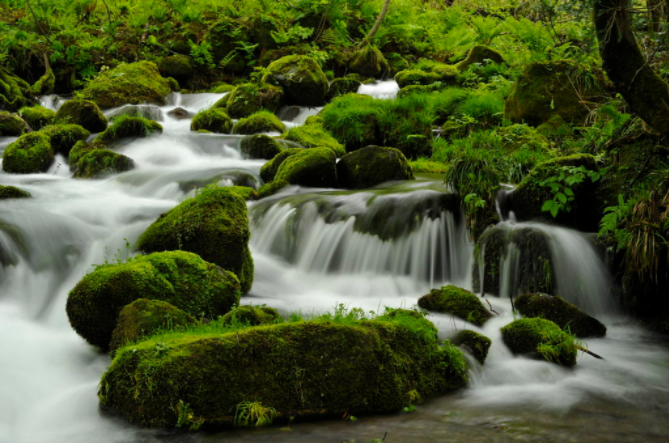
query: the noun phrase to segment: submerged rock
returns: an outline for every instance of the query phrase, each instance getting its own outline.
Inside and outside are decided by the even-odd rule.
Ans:
[[[542,359],[560,365],[569,367],[576,365],[577,351],[577,346],[572,336],[562,331],[556,324],[551,321],[539,318],[524,318],[513,322],[501,328],[503,341],[514,354],[523,354],[533,358]]]
[[[285,159],[278,168],[275,179],[278,180],[284,180],[292,184],[311,187],[337,187],[336,157],[334,153],[330,148],[324,147],[316,148],[306,149],[292,155]]]
[[[329,88],[329,83],[325,75],[316,61],[308,56],[300,55],[291,55],[282,58],[270,64],[267,68],[269,72],[262,81],[266,81],[274,82],[282,87],[286,95],[286,103],[301,106],[322,106],[325,102],[325,98]]]
[[[464,289],[452,285],[448,285],[438,289],[434,289],[428,294],[422,297],[418,300],[418,304],[421,308],[442,313],[447,313],[467,321],[478,326],[482,326],[492,315],[484,306],[480,299],[474,294]]]
[[[127,171],[134,169],[135,165],[134,161],[130,158],[126,156],[107,149],[95,148],[84,153],[79,159],[73,177],[84,179],[98,178]]]
[[[244,137],[240,142],[240,151],[245,158],[258,159],[265,159],[269,160],[272,159],[282,152],[282,147],[275,139],[263,134],[257,134],[252,136]]]
[[[277,181],[272,181],[263,185],[258,189],[258,193],[259,199],[265,198],[275,194],[285,187],[291,184],[284,180],[279,180]]]
[[[111,143],[121,139],[130,137],[134,138],[149,137],[156,133],[162,133],[163,129],[162,125],[154,121],[138,116],[131,116],[124,114],[114,120],[111,126],[97,136],[95,142]]]
[[[83,127],[92,133],[98,133],[104,131],[107,127],[107,120],[95,102],[88,100],[78,99],[74,99],[64,103],[57,111],[54,121],[55,124],[77,124]]]
[[[411,167],[402,152],[396,149],[376,146],[368,146],[343,156],[337,164],[337,175],[341,187],[352,189],[364,189],[392,180],[415,180]]]
[[[0,200],[12,199],[21,198],[27,198],[32,197],[30,193],[26,191],[20,189],[13,186],[6,186],[0,185]]]
[[[41,131],[39,132],[34,132],[23,135],[5,149],[3,155],[2,167],[5,172],[12,173],[26,174],[42,172],[46,172],[54,160],[54,152],[51,146],[49,135]]]
[[[180,107],[178,107],[168,112],[167,115],[178,120],[183,120],[188,119],[192,117],[192,114],[185,109]]]
[[[471,330],[462,330],[455,335],[450,341],[453,344],[468,351],[482,366],[485,361],[492,342],[488,337]]]

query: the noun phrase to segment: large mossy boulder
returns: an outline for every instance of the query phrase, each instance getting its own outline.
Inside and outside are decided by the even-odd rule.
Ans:
[[[272,113],[276,112],[283,103],[284,99],[284,93],[280,87],[264,83],[260,85],[253,83],[249,83],[237,86],[234,90],[221,99],[224,103],[217,103],[214,107],[221,107],[225,104],[228,114],[233,118],[241,118],[248,117],[262,110],[266,110]]]
[[[54,152],[51,146],[49,135],[41,131],[26,134],[21,136],[4,150],[2,166],[4,171],[10,173],[28,174],[42,172],[46,172],[54,160]]]
[[[333,188],[338,187],[336,167],[336,157],[334,153],[330,148],[321,147],[303,150],[285,159],[278,168],[275,178],[277,180],[284,180],[291,184],[310,187],[318,187]]]
[[[0,112],[0,137],[19,137],[30,129],[27,123],[23,119],[16,115],[11,114],[7,112]]]
[[[264,306],[258,306],[242,305],[230,311],[221,318],[221,323],[225,325],[233,325],[254,326],[277,323],[283,319],[276,309]]]
[[[275,114],[268,111],[261,111],[251,115],[247,118],[240,119],[233,127],[233,134],[251,135],[254,134],[270,132],[276,132],[283,133],[286,129],[284,125]]]
[[[287,186],[291,184],[283,180],[280,181],[272,181],[261,186],[258,190],[258,195],[259,199],[261,199],[274,195]]]
[[[369,44],[365,44],[360,48],[355,50],[348,61],[348,71],[369,77],[379,77],[386,73],[389,69],[387,61],[379,49]]]
[[[166,78],[170,77],[176,79],[180,85],[184,85],[194,76],[196,72],[190,57],[178,54],[170,56],[163,57],[158,64],[158,68],[161,75]]]
[[[27,198],[32,197],[30,193],[21,189],[17,188],[13,186],[6,186],[0,185],[0,200],[12,199],[21,198]]]
[[[600,101],[603,93],[597,79],[597,75],[591,72],[587,68],[572,61],[563,60],[557,61],[533,63],[527,66],[512,88],[505,104],[505,118],[517,123],[526,123],[533,126],[538,126],[547,121],[555,115],[561,116],[565,121],[579,125],[583,124],[589,112],[584,103]]]
[[[81,94],[82,98],[93,101],[102,109],[112,108],[127,104],[140,104],[147,103],[161,105],[165,105],[165,98],[171,91],[168,81],[161,76],[156,65],[152,62],[141,61],[129,64],[123,64],[113,69],[101,73],[88,84]]]
[[[131,343],[138,342],[142,339],[160,332],[165,332],[177,329],[184,329],[188,326],[196,325],[198,321],[192,316],[180,309],[165,301],[140,298],[123,307],[119,314],[116,325],[113,331],[108,350],[112,352]]]
[[[275,178],[278,170],[281,165],[285,160],[291,156],[303,151],[305,149],[299,148],[290,148],[282,151],[277,154],[269,161],[262,166],[260,172],[260,178],[267,183],[273,181]]]
[[[292,127],[287,133],[283,134],[283,139],[297,143],[306,148],[325,147],[330,148],[337,157],[343,157],[346,153],[345,147],[327,132],[322,125],[318,123],[308,124]]]
[[[576,364],[577,353],[578,347],[573,337],[559,328],[556,324],[549,320],[538,318],[527,318],[516,320],[501,328],[502,338],[504,342],[514,354],[526,355],[532,358],[541,359],[560,365],[570,367]]]
[[[195,254],[183,251],[170,251],[136,257],[127,263],[102,265],[87,275],[70,291],[66,306],[67,315],[74,330],[88,342],[93,345],[108,349],[119,315],[124,307],[136,300],[142,298],[167,302],[196,318],[214,319],[226,313],[235,305],[239,303],[240,295],[239,281],[235,275],[211,263],[207,262]]]
[[[14,112],[25,106],[32,106],[34,102],[31,86],[19,77],[12,75],[9,71],[0,66],[0,109],[6,110]]]
[[[337,174],[340,186],[344,188],[355,189],[362,189],[371,187],[387,181],[398,180],[411,180],[415,179],[411,168],[405,156],[398,149],[374,146],[369,146],[344,155],[337,164]]]
[[[343,78],[337,78],[333,80],[330,84],[328,92],[326,99],[328,102],[333,100],[338,97],[344,95],[351,93],[356,93],[362,84],[359,80],[352,78],[345,77]]]
[[[73,173],[76,169],[78,161],[86,154],[94,149],[104,149],[101,145],[97,145],[83,141],[78,141],[72,148],[69,153],[68,158],[68,162],[71,170]]]
[[[52,110],[51,110],[38,105],[33,107],[25,107],[20,109],[18,113],[25,122],[34,130],[38,130],[49,125],[53,124],[56,113]],[[3,132],[0,128],[0,136]]]
[[[73,176],[75,178],[85,179],[100,178],[134,169],[135,163],[131,158],[108,149],[98,149],[96,148],[84,153],[77,162],[76,169]]]
[[[93,101],[80,99],[74,99],[64,103],[57,111],[54,121],[55,124],[77,124],[83,127],[92,133],[98,133],[107,129],[107,119],[101,111],[97,104]]]
[[[163,130],[163,126],[152,120],[137,116],[132,116],[124,114],[113,120],[112,125],[106,129],[96,137],[95,141],[102,143],[111,143],[126,138],[137,138],[150,137],[156,133],[160,134]]]
[[[233,126],[232,121],[226,111],[220,108],[211,108],[211,109],[200,112],[194,116],[191,122],[191,131],[207,131],[217,133],[229,134],[232,130]]]
[[[465,60],[458,63],[455,67],[461,72],[467,70],[472,64],[481,64],[488,60],[494,63],[500,64],[506,62],[499,52],[487,46],[481,45],[477,45],[470,50]]]
[[[422,297],[418,300],[418,304],[421,308],[437,312],[450,314],[478,326],[482,326],[492,315],[484,306],[478,297],[474,294],[464,289],[452,285],[448,285],[438,289],[432,289],[429,294]]]
[[[251,287],[253,280],[253,261],[249,252],[248,243],[250,236],[247,208],[245,200],[235,192],[225,187],[208,186],[201,189],[194,197],[184,201],[169,211],[161,215],[139,238],[135,246],[139,250],[148,253],[152,252],[181,250],[196,253],[206,260],[234,273],[239,279],[242,291],[246,293]]]
[[[593,337],[602,337],[606,335],[607,328],[599,321],[560,297],[541,293],[533,293],[531,294],[524,294],[514,300],[514,306],[524,317],[535,318],[543,318],[552,321],[564,330],[568,330],[573,334],[580,338]]]
[[[283,150],[279,142],[264,134],[258,134],[245,137],[240,141],[240,150],[243,157],[254,159],[264,159],[271,160]]]
[[[264,81],[272,82],[281,86],[285,92],[287,104],[313,107],[323,105],[329,88],[329,83],[325,75],[316,61],[308,56],[300,55],[291,55],[282,58],[272,63],[268,67],[269,73],[265,76]]]
[[[252,401],[265,408],[273,408],[280,419],[327,417],[398,411],[418,398],[425,398],[463,387],[467,382],[466,362],[461,352],[447,341],[440,345],[434,325],[412,311],[401,311],[371,320],[352,321],[345,324],[320,319],[238,329],[228,332],[192,335],[187,332],[164,336],[121,349],[100,382],[99,396],[102,409],[114,412],[134,424],[152,427],[190,427],[243,425],[237,413],[242,406]]]
[[[482,365],[483,365],[487,357],[489,349],[492,343],[492,341],[487,337],[481,334],[471,330],[461,330],[450,340],[452,344],[464,349],[468,352]]]
[[[77,142],[87,140],[90,134],[91,133],[81,126],[74,124],[59,124],[45,127],[42,131],[47,134],[50,138],[51,147],[55,153],[59,153],[68,158],[70,151]]]

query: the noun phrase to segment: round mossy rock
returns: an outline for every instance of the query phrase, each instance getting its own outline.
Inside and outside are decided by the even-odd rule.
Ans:
[[[411,167],[403,154],[398,149],[374,146],[368,146],[343,156],[337,164],[337,176],[341,187],[351,189],[362,189],[371,187],[387,181],[398,180],[415,180]]]
[[[205,261],[195,254],[183,251],[170,251],[137,257],[127,263],[98,266],[93,272],[87,275],[70,291],[66,306],[66,310],[70,323],[76,332],[93,345],[107,350],[121,310],[127,305],[140,298],[165,301],[195,317],[214,319],[226,313],[235,305],[239,303],[240,289],[239,282],[235,275],[211,263]]]
[[[292,127],[283,137],[286,140],[298,143],[306,148],[326,147],[332,150],[337,157],[343,157],[346,153],[346,149],[319,123],[310,123],[312,124]]]
[[[286,128],[276,115],[268,111],[260,111],[246,118],[243,118],[238,121],[233,128],[233,134],[251,135],[253,134],[269,132],[276,132],[283,133]]]
[[[158,68],[160,73],[163,77],[167,78],[171,77],[177,80],[179,84],[185,84],[194,76],[195,72],[191,58],[180,54],[164,57],[159,61]]]
[[[98,135],[94,141],[104,143],[111,143],[124,138],[136,138],[149,137],[156,133],[162,133],[163,129],[162,125],[152,120],[141,117],[124,114],[113,120],[112,125]]]
[[[454,337],[450,339],[451,343],[468,351],[479,363],[483,365],[487,357],[488,352],[492,342],[488,337],[471,330],[461,330]]]
[[[441,79],[438,74],[431,72],[426,72],[422,70],[417,70],[405,70],[397,73],[394,78],[400,88],[404,88],[408,86],[429,85],[440,81]]]
[[[52,110],[39,106],[32,107],[25,107],[20,109],[18,113],[25,122],[27,122],[31,129],[36,130],[42,129],[44,127],[53,124],[56,113]],[[0,129],[0,136],[4,132]]]
[[[139,238],[135,247],[147,253],[161,251],[182,250],[196,253],[206,260],[234,273],[240,280],[242,292],[246,293],[251,287],[253,280],[253,261],[248,248],[250,233],[246,201],[231,189],[225,187],[207,186],[198,191],[195,197],[186,200],[158,218]]]
[[[54,124],[77,124],[83,127],[92,133],[98,133],[104,131],[107,127],[108,123],[106,118],[96,103],[90,100],[74,99],[64,103],[55,114]]]
[[[243,157],[254,159],[267,159],[269,160],[274,158],[283,150],[279,142],[268,136],[263,134],[258,134],[245,137],[240,141],[240,149]]]
[[[253,200],[257,200],[259,197],[257,192],[254,188],[246,186],[231,186],[228,188],[240,196],[246,201]]]
[[[41,131],[49,135],[51,146],[55,153],[59,153],[67,157],[70,151],[77,142],[87,140],[90,134],[91,133],[81,126],[74,124],[59,124],[46,127]]]
[[[482,326],[492,315],[484,306],[478,297],[474,294],[464,289],[452,285],[448,285],[439,289],[434,289],[428,294],[419,299],[418,304],[421,308],[442,313],[447,313],[467,321],[478,326]]]
[[[7,112],[1,111],[0,114],[0,136],[7,137],[17,137],[31,130],[27,123],[23,119],[18,116],[11,114]],[[26,107],[21,109],[27,109]]]
[[[278,170],[282,163],[289,157],[305,150],[301,148],[290,148],[281,151],[277,154],[269,161],[262,166],[260,172],[260,176],[262,180],[268,183],[274,180],[276,176]]]
[[[226,325],[240,324],[242,325],[255,326],[275,323],[283,318],[276,309],[264,306],[259,307],[247,305],[242,305],[230,311],[221,318],[221,322]]]
[[[459,71],[465,71],[471,65],[476,63],[481,64],[488,60],[494,63],[500,64],[505,62],[501,54],[497,51],[489,47],[481,45],[477,45],[470,50],[466,59],[458,63],[456,66]]]
[[[75,171],[77,166],[78,161],[87,153],[95,149],[101,149],[93,144],[89,143],[85,141],[78,141],[72,148],[69,153],[68,157],[68,161],[71,171]]]
[[[203,130],[215,133],[229,134],[231,132],[233,124],[231,119],[225,111],[225,110],[218,108],[212,108],[208,110],[200,112],[193,117],[191,124],[191,131],[201,131]]]
[[[13,186],[6,186],[0,185],[0,200],[12,199],[21,198],[28,198],[32,195],[28,192],[20,189]]]
[[[276,180],[265,184],[258,189],[258,195],[259,199],[271,196],[275,194],[285,187],[291,185],[284,180],[276,181]]]
[[[324,104],[329,87],[329,83],[325,75],[316,61],[308,56],[300,55],[290,55],[271,63],[267,68],[269,72],[265,77],[264,81],[274,82],[282,87],[286,95],[286,103],[301,106],[320,106]]]
[[[33,95],[36,96],[52,94],[54,91],[55,83],[56,79],[53,70],[47,67],[45,74],[41,77],[32,85],[31,90]]]
[[[35,100],[30,86],[27,82],[16,76],[12,75],[9,71],[0,66],[0,108],[13,112],[25,106],[32,106]]]
[[[42,172],[46,172],[54,160],[54,152],[51,146],[49,135],[42,131],[25,134],[21,136],[4,150],[2,167],[5,172],[12,173],[26,174]]]
[[[262,110],[266,110],[272,113],[276,112],[283,103],[284,99],[284,91],[279,87],[268,84],[257,85],[253,83],[249,83],[238,86],[214,105],[221,108],[224,103],[231,118],[241,118],[248,117]]]
[[[325,99],[329,102],[340,96],[351,93],[356,93],[362,84],[361,82],[355,79],[344,77],[346,78],[337,78],[333,80],[330,84],[328,93]]]
[[[284,180],[292,184],[297,185],[311,187],[326,187],[333,188],[338,186],[336,167],[336,157],[333,151],[328,148],[323,147],[302,150],[302,151],[288,157],[282,162],[277,171],[275,178],[277,180]]]
[[[570,367],[576,365],[577,351],[577,345],[572,336],[563,331],[553,322],[545,319],[537,318],[523,318],[515,321],[501,328],[502,338],[504,342],[514,354],[523,354],[533,358],[542,359],[560,365]]]
[[[134,169],[135,165],[134,161],[130,158],[126,156],[107,149],[98,149],[96,148],[84,153],[79,159],[73,177],[83,179],[99,178],[114,174],[128,171]]]
[[[380,77],[389,70],[387,61],[379,49],[369,44],[367,44],[358,49],[353,53],[348,62],[348,68],[350,72],[356,73],[364,76],[373,77]]]

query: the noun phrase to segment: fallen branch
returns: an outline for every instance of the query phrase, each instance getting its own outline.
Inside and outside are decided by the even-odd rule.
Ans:
[[[489,307],[491,312],[497,315],[501,315],[498,312],[493,309],[491,304],[488,299],[484,298]]]
[[[601,360],[605,360],[604,358],[593,352],[592,352],[585,348],[581,346],[577,346],[577,349],[596,358]]]

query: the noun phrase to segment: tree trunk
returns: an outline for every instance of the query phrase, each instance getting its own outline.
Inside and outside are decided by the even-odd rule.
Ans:
[[[391,0],[385,0],[382,10],[375,23],[372,29],[362,42],[357,46],[360,48],[367,44],[371,42],[371,40],[377,32],[381,25],[388,11],[389,5]]]
[[[650,67],[638,46],[631,28],[631,18],[629,0],[594,0],[594,18],[600,52],[604,69],[614,84],[616,91],[622,95],[631,109],[635,113],[653,128],[663,134],[669,134],[669,87]]]
[[[648,33],[656,33],[660,31],[661,24],[664,13],[664,7],[665,1],[661,0],[646,0],[647,8],[649,13],[648,22]]]

